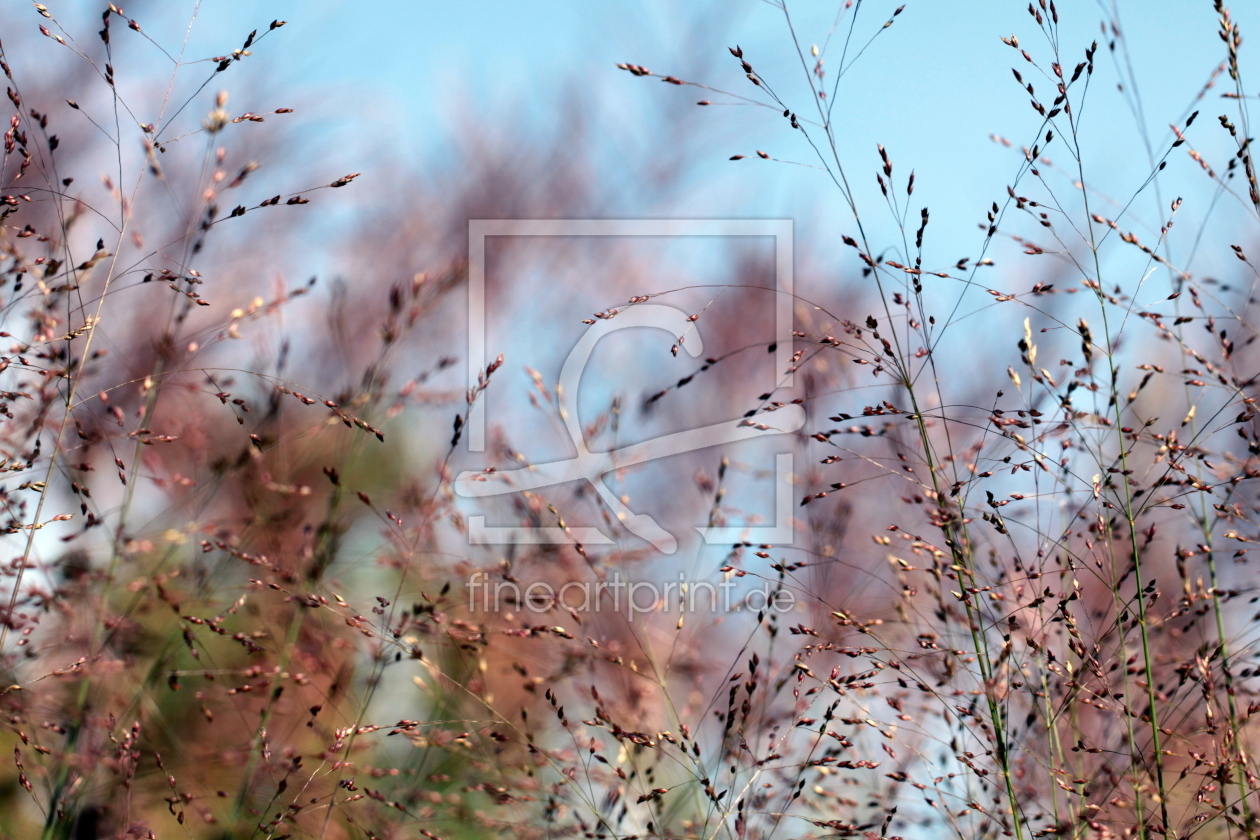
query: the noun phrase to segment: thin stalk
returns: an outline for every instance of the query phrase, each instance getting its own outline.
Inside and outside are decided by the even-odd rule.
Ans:
[[[1146,597],[1136,522],[1133,510],[1132,492],[1128,477],[1128,454],[1122,428],[1122,410],[1117,385],[1117,372],[1111,342],[1105,299],[1100,294],[1099,299],[1104,325],[1109,374],[1111,378],[1111,395],[1115,410],[1116,431],[1120,448],[1121,478],[1124,489],[1124,513],[1128,528],[1130,546],[1134,567],[1137,613],[1141,642],[1153,749],[1155,754],[1155,768],[1161,818],[1164,827],[1175,838],[1176,834],[1169,825],[1166,790],[1163,769],[1161,738],[1154,681],[1153,659],[1149,637],[1146,609]],[[1095,266],[1098,270],[1098,258],[1095,250]]]

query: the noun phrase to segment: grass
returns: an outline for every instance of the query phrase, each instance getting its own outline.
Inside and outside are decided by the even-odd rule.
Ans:
[[[359,175],[323,172],[290,149],[289,108],[235,112],[225,88],[285,25],[264,25],[223,55],[193,60],[112,5],[90,39],[36,4],[30,26],[6,37],[5,71],[14,115],[4,155],[0,463],[8,554],[0,584],[0,697],[13,764],[0,770],[0,832],[9,837],[385,838],[486,836],[635,838],[904,837],[1256,837],[1256,591],[1247,572],[1255,545],[1260,446],[1251,308],[1258,270],[1225,231],[1260,220],[1237,23],[1218,2],[1221,62],[1164,140],[1141,129],[1147,175],[1124,196],[1101,193],[1086,112],[1113,71],[1145,127],[1117,9],[1103,7],[1105,43],[1065,44],[1054,4],[1031,3],[1025,37],[1007,36],[1015,83],[1029,98],[1026,147],[1010,143],[1013,177],[979,222],[973,256],[951,263],[929,223],[966,208],[913,208],[915,181],[886,146],[850,158],[835,103],[851,61],[877,61],[903,10],[872,23],[844,3],[822,48],[806,45],[785,3],[774,0],[796,76],[761,75],[758,57],[732,46],[733,91],[622,63],[628,73],[768,117],[800,161],[748,149],[741,165],[805,165],[851,214],[839,244],[848,282],[832,295],[794,298],[793,386],[752,394],[750,372],[772,355],[752,327],[775,295],[755,266],[721,289],[650,287],[586,320],[589,326],[637,306],[678,302],[719,349],[699,362],[677,353],[629,371],[587,433],[608,446],[654,428],[652,418],[704,404],[766,425],[789,402],[805,407],[810,423],[786,443],[798,461],[794,541],[783,546],[742,542],[684,560],[689,593],[719,584],[763,593],[720,614],[622,603],[618,582],[665,583],[678,572],[584,494],[553,488],[518,494],[500,512],[517,524],[571,530],[594,516],[613,544],[475,546],[453,481],[459,467],[512,469],[531,463],[528,427],[504,424],[481,462],[463,449],[473,406],[505,387],[502,355],[462,390],[449,339],[469,267],[458,252],[374,274],[354,289],[259,279],[329,216],[319,216]],[[695,511],[713,525],[749,523],[740,505],[756,474],[735,452],[700,452],[695,481],[650,485],[614,473],[622,503]],[[575,402],[532,368],[530,400],[548,418]],[[140,50],[163,61],[169,76],[124,74]],[[610,267],[638,282],[650,268],[620,255]],[[1211,160],[1209,132],[1233,144],[1225,160]],[[619,393],[648,382],[640,414]],[[566,592],[574,585],[598,588],[579,606]],[[570,265],[603,258],[572,245]],[[872,173],[883,205],[864,205]],[[1210,90],[1230,112],[1209,118]]]

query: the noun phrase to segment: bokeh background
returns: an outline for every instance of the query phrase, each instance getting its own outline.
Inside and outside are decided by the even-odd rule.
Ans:
[[[135,272],[118,274],[97,346],[110,354],[94,376],[135,426],[151,370],[162,365],[162,393],[148,417],[181,440],[141,460],[146,479],[133,489],[98,489],[103,519],[126,513],[121,535],[103,527],[81,537],[81,556],[60,539],[78,533],[78,523],[50,527],[34,543],[33,584],[50,592],[97,592],[121,555],[134,599],[72,610],[68,597],[31,597],[58,618],[42,621],[39,666],[68,667],[103,644],[117,665],[93,690],[98,708],[68,687],[13,713],[97,722],[85,727],[72,772],[44,780],[82,808],[65,835],[124,830],[165,809],[150,785],[145,806],[119,807],[128,762],[111,739],[155,683],[187,681],[180,701],[145,711],[175,776],[203,793],[179,805],[224,837],[265,813],[277,780],[302,775],[283,764],[319,738],[331,765],[363,723],[425,716],[452,721],[433,737],[413,731],[370,754],[375,779],[404,774],[400,798],[442,837],[510,830],[512,812],[483,814],[495,763],[517,760],[486,749],[459,754],[468,714],[457,686],[497,699],[501,709],[545,707],[538,693],[546,682],[578,674],[615,687],[627,717],[649,731],[666,717],[660,699],[625,675],[525,642],[476,653],[479,621],[519,618],[468,616],[460,581],[487,569],[558,584],[615,566],[640,579],[713,578],[729,547],[702,547],[692,528],[714,519],[748,525],[773,515],[770,456],[784,447],[699,451],[615,477],[633,509],[691,536],[675,556],[660,557],[610,519],[600,501],[576,485],[483,506],[453,495],[444,480],[461,470],[568,458],[560,401],[589,427],[591,444],[612,447],[739,416],[770,392],[774,357],[764,351],[775,302],[770,242],[561,241],[493,243],[487,261],[487,358],[504,357],[484,400],[490,446],[483,455],[452,444],[452,418],[465,410],[468,304],[465,293],[469,219],[586,218],[792,219],[797,328],[818,336],[879,311],[872,282],[841,237],[855,233],[853,214],[801,135],[759,97],[727,48],[735,45],[805,122],[816,115],[805,79],[818,46],[848,182],[879,257],[906,262],[901,218],[912,240],[922,206],[931,209],[924,265],[943,268],[986,256],[975,287],[925,280],[929,311],[956,313],[938,346],[945,404],[984,405],[1004,386],[1022,331],[983,291],[1080,282],[1069,258],[1025,255],[1026,241],[1056,244],[1032,221],[1008,225],[985,251],[986,214],[1023,166],[1041,121],[1011,76],[1013,65],[1044,94],[1054,86],[1000,39],[1016,34],[1045,53],[1020,3],[326,2],[128,3],[145,34],[187,60],[226,55],[274,19],[287,20],[171,116],[206,80],[209,63],[186,66],[114,23],[118,88],[136,105],[118,124],[156,122],[166,140],[162,173],[136,195]],[[1140,4],[1065,1],[1059,42],[1072,63],[1100,42],[1080,146],[1093,209],[1156,241],[1172,201],[1181,197],[1199,221],[1169,236],[1169,259],[1198,276],[1229,284],[1237,262],[1224,243],[1252,241],[1247,209],[1201,173],[1181,147],[1167,157],[1167,176],[1147,181],[1191,111],[1203,110],[1189,138],[1206,161],[1224,162],[1234,150],[1216,115],[1234,110],[1217,71],[1224,56],[1211,4],[1152,0]],[[79,224],[73,242],[86,256],[116,218],[118,166],[132,177],[147,164],[138,138],[101,142],[115,127],[110,92],[93,72],[36,28],[42,21],[22,3],[0,8],[0,37],[27,102],[45,102],[61,138],[58,178],[72,170],[85,202],[116,214]],[[797,495],[856,479],[869,491],[795,511],[802,555],[824,559],[802,578],[818,600],[801,620],[855,607],[888,615],[898,588],[881,544],[868,539],[905,499],[895,490],[878,490],[868,464],[824,478],[806,439],[785,446],[798,454]],[[675,720],[704,716],[719,653],[738,649],[755,624],[747,615],[717,616],[677,642],[672,618],[636,629],[615,615],[587,620],[614,655],[665,665],[686,686]],[[723,360],[679,388],[678,381],[698,372],[659,335],[617,335],[598,349],[580,395],[556,395],[558,370],[585,326],[581,322],[634,296],[669,292],[661,301],[701,315],[706,354]],[[163,577],[179,566],[171,600],[234,616],[223,593],[247,592],[270,667],[303,671],[288,700],[220,698],[198,682],[211,672],[246,681],[267,676],[250,670],[251,642],[195,642],[176,628]],[[615,550],[593,562],[575,551],[469,546],[463,524],[469,514],[495,523],[596,525],[615,535]],[[865,372],[809,358],[795,389],[774,396],[810,398],[811,431],[885,396]],[[218,183],[255,163],[239,190],[258,199],[309,190],[310,204],[249,213],[228,237],[214,228],[199,251],[189,250],[207,202],[236,203]],[[169,263],[206,268],[207,311],[157,297],[143,279],[153,245]],[[115,456],[132,463],[124,433],[90,399],[83,405],[86,458],[112,478]],[[1161,303],[1174,287],[1168,272],[1145,274],[1145,255],[1116,247],[1106,252],[1104,274],[1124,278],[1126,294]],[[95,57],[102,6],[94,2],[47,3],[62,28]],[[1038,159],[1062,209],[1080,215],[1078,177],[1057,139]],[[376,602],[381,618],[291,618],[296,591],[346,599],[360,613]],[[196,134],[220,89],[229,114],[267,113],[266,125],[232,124],[219,145]],[[11,836],[36,836],[45,816],[7,779]],[[354,817],[292,819],[311,836],[359,836]],[[438,663],[385,668],[395,649],[385,642],[411,638]],[[1041,358],[1079,352],[1079,341],[1046,321]],[[896,206],[888,209],[876,181],[881,146],[889,153]],[[634,76],[616,66],[628,62],[716,90]],[[259,566],[288,589],[255,592]],[[372,428],[344,428],[327,399]],[[349,173],[360,173],[344,190],[313,189]],[[257,727],[282,733],[273,757]],[[96,616],[116,611],[127,618],[102,630]],[[250,412],[213,397],[220,392],[245,400]],[[306,407],[276,384],[317,401]]]

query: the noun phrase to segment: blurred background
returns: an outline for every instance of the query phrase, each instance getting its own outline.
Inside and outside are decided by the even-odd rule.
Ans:
[[[467,224],[473,219],[790,219],[794,226],[795,327],[821,337],[884,314],[862,264],[841,237],[857,235],[852,210],[817,158],[817,107],[835,109],[839,157],[876,257],[907,263],[921,208],[930,208],[924,266],[948,271],[963,258],[980,267],[973,286],[925,278],[925,310],[953,314],[936,350],[944,381],[932,406],[988,406],[1024,332],[984,291],[1079,285],[1079,243],[1063,243],[1030,217],[1008,225],[985,247],[993,202],[1005,205],[1027,147],[1040,142],[1041,209],[1080,218],[1082,191],[1061,137],[1046,146],[1041,119],[1011,75],[1013,65],[1045,100],[1055,84],[1001,40],[1013,36],[1042,60],[1050,50],[1020,3],[775,2],[130,2],[112,25],[109,57],[96,36],[104,5],[92,1],[45,4],[69,44],[58,44],[24,3],[0,8],[4,56],[24,85],[20,95],[48,113],[61,147],[36,167],[82,215],[65,238],[85,260],[113,235],[120,243],[95,347],[106,351],[76,407],[100,519],[110,527],[50,526],[33,543],[35,592],[15,629],[39,625],[36,607],[56,613],[42,661],[64,668],[105,646],[117,653],[120,674],[94,687],[99,706],[66,688],[19,713],[70,718],[86,709],[134,712],[135,684],[193,684],[212,672],[256,680],[246,642],[204,655],[165,608],[202,603],[207,619],[248,593],[270,664],[311,676],[300,701],[172,701],[160,728],[166,746],[195,741],[179,758],[184,771],[228,803],[189,805],[208,825],[238,826],[267,811],[254,774],[285,779],[310,727],[333,761],[363,722],[412,717],[417,683],[428,715],[454,717],[443,747],[458,741],[467,712],[451,683],[508,706],[541,707],[539,675],[595,674],[600,665],[526,643],[470,654],[481,642],[479,621],[521,624],[464,608],[461,580],[478,569],[560,584],[615,569],[643,579],[710,578],[748,553],[700,545],[693,527],[764,524],[774,518],[772,455],[797,454],[793,506],[800,555],[829,561],[802,575],[817,601],[799,619],[855,606],[888,615],[898,589],[881,543],[851,538],[853,523],[878,531],[901,504],[901,491],[874,491],[901,444],[824,471],[806,435],[891,395],[869,372],[808,356],[792,389],[778,390],[771,343],[775,294],[773,241],[595,241],[489,243],[486,260],[486,360],[504,356],[485,391],[487,451],[471,454],[461,436],[468,372]],[[1178,197],[1199,219],[1168,236],[1169,259],[1200,278],[1227,278],[1237,261],[1224,243],[1250,242],[1248,207],[1202,174],[1187,149],[1220,168],[1237,147],[1219,125],[1223,51],[1210,3],[1071,1],[1060,7],[1059,47],[1069,68],[1099,41],[1079,142],[1091,208],[1153,244]],[[635,512],[652,514],[684,542],[664,558],[621,527],[591,492],[577,484],[483,504],[454,496],[444,480],[461,471],[568,458],[560,405],[577,412],[594,450],[727,420],[775,400],[807,399],[810,425],[790,442],[700,451],[616,475],[614,484]],[[717,651],[751,627],[748,616],[719,617],[677,644],[672,619],[640,632],[607,615],[584,627],[614,654],[661,666],[692,686],[674,720],[705,717]],[[601,342],[577,396],[554,389],[583,323],[634,295],[699,313],[705,361],[674,353],[665,334],[619,335]],[[382,776],[392,767],[428,781],[407,792],[409,806],[449,807],[449,823],[499,831],[450,780],[497,753],[431,759],[431,742],[410,729],[404,745],[371,754]],[[609,552],[468,545],[466,517],[485,514],[489,525],[598,526],[614,538]],[[1181,286],[1169,272],[1150,273],[1145,253],[1111,248],[1103,274],[1123,279],[1123,293],[1154,305]],[[50,787],[112,826],[119,818],[110,783],[75,765]],[[136,599],[78,612],[58,591],[113,580],[121,557]],[[1059,327],[1077,313],[1054,299],[1037,325],[1044,365],[1081,350]],[[441,666],[386,669],[392,641],[443,637]],[[605,672],[645,730],[665,718],[653,689]],[[793,132],[727,48],[739,47],[769,87],[807,124]],[[871,481],[870,491],[800,509],[799,498],[835,483]],[[302,598],[344,598],[379,620],[333,619]],[[117,721],[83,739],[80,757],[108,755]],[[206,136],[217,96],[226,115],[262,114]],[[15,837],[46,818],[26,803],[8,829]],[[260,719],[293,748],[263,756]],[[179,438],[163,448],[130,441],[143,427]],[[1167,154],[1190,113],[1202,109],[1188,145]],[[215,64],[259,32],[247,56],[212,74]],[[894,171],[887,200],[876,179],[885,149]],[[817,72],[833,96],[814,104],[806,78]],[[143,480],[113,485],[114,459]],[[53,202],[36,210],[49,226],[64,222]],[[311,199],[258,211],[277,194]],[[58,498],[79,505],[68,471]],[[6,299],[10,317],[23,317],[24,297]],[[262,576],[287,591],[251,589]]]

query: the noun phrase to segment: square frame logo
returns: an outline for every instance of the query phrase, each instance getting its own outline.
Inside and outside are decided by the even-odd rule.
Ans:
[[[477,388],[478,377],[486,368],[486,239],[492,237],[773,237],[775,245],[774,341],[776,381],[766,383],[765,392],[793,386],[793,221],[789,219],[704,219],[678,220],[616,219],[469,219],[469,322],[468,371],[470,388]],[[610,452],[589,452],[574,408],[561,417],[578,454],[572,459],[499,472],[463,472],[453,482],[457,495],[480,498],[516,493],[585,479],[625,528],[667,554],[677,550],[677,539],[647,515],[633,513],[603,481],[614,470],[699,449],[800,430],[806,417],[801,406],[790,404],[773,411],[651,439]],[[680,347],[694,357],[703,353],[702,341],[687,314],[672,306],[642,302],[624,309],[614,318],[598,320],[582,334],[564,364],[559,381],[562,393],[575,404],[582,371],[600,337],[629,326],[655,328],[692,339]],[[733,544],[741,541],[785,545],[793,543],[792,507],[792,453],[779,453],[775,459],[775,520],[773,525],[695,526],[706,544]],[[469,540],[476,545],[553,544],[613,545],[614,541],[596,527],[555,527],[487,526],[483,515],[469,516]],[[472,404],[464,435],[470,452],[485,452],[486,411],[483,399]]]

